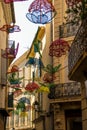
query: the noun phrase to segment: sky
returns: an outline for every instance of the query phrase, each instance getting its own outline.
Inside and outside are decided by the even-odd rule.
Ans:
[[[10,34],[10,40],[15,40],[15,42],[16,46],[18,42],[19,44],[19,48],[18,53],[16,57],[17,60],[23,53],[29,49],[31,45],[37,31],[39,25],[37,24],[35,24],[29,21],[26,17],[26,13],[28,13],[28,11],[29,5],[35,0],[27,0],[29,1],[15,2],[14,1],[15,13],[15,17],[16,21],[15,25],[18,25],[20,27],[21,31],[19,32],[15,32]]]

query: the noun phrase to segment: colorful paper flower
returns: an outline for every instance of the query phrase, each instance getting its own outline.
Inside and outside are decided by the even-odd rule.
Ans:
[[[37,84],[33,82],[29,83],[28,83],[25,88],[25,90],[30,91],[28,92],[33,92],[35,90],[39,88],[38,84]]]
[[[29,7],[28,12],[26,15],[27,19],[32,22],[36,24],[45,24],[51,22],[55,15],[56,15],[56,11],[54,7],[51,2],[52,1],[46,0],[34,0]]]
[[[50,91],[48,87],[44,86],[40,86],[40,88],[36,91],[39,92],[45,92],[49,93]]]

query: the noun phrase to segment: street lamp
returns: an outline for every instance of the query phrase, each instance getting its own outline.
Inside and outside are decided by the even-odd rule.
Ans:
[[[39,111],[39,102],[37,101],[34,102],[34,107],[35,111]]]

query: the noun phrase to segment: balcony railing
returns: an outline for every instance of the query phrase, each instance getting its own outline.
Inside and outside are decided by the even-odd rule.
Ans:
[[[81,58],[82,57],[84,52],[87,52],[87,18],[82,24],[78,30],[78,31],[73,42],[71,46],[71,48],[69,52],[68,60],[68,64],[69,74],[70,72],[73,68],[74,68],[77,63]]]
[[[72,36],[75,36],[78,29],[78,26],[70,24],[62,24],[64,25],[60,25],[59,28],[59,36],[60,38],[64,38]]]
[[[51,87],[50,93],[48,97],[51,99],[56,99],[61,97],[65,97],[76,96],[81,95],[81,84],[78,82],[70,82],[68,83],[63,83],[59,84],[52,88]]]

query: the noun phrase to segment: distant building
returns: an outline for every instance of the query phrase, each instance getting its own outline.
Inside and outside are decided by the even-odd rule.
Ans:
[[[28,53],[28,51],[27,51],[14,62],[9,66],[11,67],[15,65],[18,66],[19,70],[18,74],[18,78],[24,77],[21,81],[20,87],[19,89],[21,90],[12,89],[10,85],[9,92],[13,92],[14,97],[13,99],[14,107],[13,105],[13,110],[16,110],[16,107],[18,102],[21,98],[26,97],[30,102],[30,104],[26,104],[26,108],[25,112],[18,111],[18,114],[14,113],[16,112],[11,111],[12,115],[11,113],[10,117],[8,117],[7,124],[7,130],[13,128],[13,127],[18,130],[22,129],[23,130],[31,129],[33,127],[32,124],[32,105],[34,101],[35,97],[35,96],[28,93],[29,94],[25,94],[25,88],[28,83],[31,79],[31,67],[29,67],[29,68],[25,66],[25,65],[27,61],[26,57]]]

